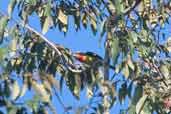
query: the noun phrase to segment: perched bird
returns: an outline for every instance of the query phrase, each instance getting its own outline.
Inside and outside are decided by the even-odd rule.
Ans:
[[[104,61],[104,59],[100,56],[92,52],[84,52],[86,53],[80,52],[78,52],[73,55],[77,60],[78,60],[83,63],[87,64],[88,65],[103,65]],[[114,66],[110,65],[108,66],[112,69],[114,69]]]

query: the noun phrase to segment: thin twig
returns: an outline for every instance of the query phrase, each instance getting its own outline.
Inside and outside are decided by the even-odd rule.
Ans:
[[[166,87],[168,87],[167,83],[164,81],[165,77],[161,72],[157,66],[152,62],[153,63],[150,63],[146,60],[144,58],[144,62],[146,62],[150,67],[155,69],[163,79],[164,80],[162,80]]]

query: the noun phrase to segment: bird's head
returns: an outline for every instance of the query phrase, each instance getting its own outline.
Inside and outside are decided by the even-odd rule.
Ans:
[[[77,60],[79,60],[81,62],[85,62],[87,59],[87,57],[84,53],[78,52],[73,55]]]

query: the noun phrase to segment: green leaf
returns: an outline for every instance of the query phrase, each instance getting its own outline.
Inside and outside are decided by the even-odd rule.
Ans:
[[[46,6],[44,14],[46,15],[44,16],[48,16],[46,17],[50,16],[51,12],[51,5],[50,0],[49,0]],[[35,2],[36,2],[36,1],[35,0]]]
[[[143,89],[141,85],[137,85],[135,89],[134,96],[133,94],[132,104],[135,105],[136,105],[140,98],[142,97],[143,93]]]
[[[128,55],[127,63],[130,68],[134,71],[135,69],[135,67],[132,61],[132,59],[130,55]]]
[[[144,114],[140,112],[143,110],[147,97],[147,95],[143,95],[145,96],[142,96],[139,100],[136,105],[136,113],[139,114]]]
[[[68,17],[60,8],[59,10],[58,17],[59,21],[65,25],[67,25],[68,21]]]
[[[12,17],[12,13],[17,2],[17,0],[10,0],[10,2],[8,6],[8,13],[10,19]]]
[[[124,12],[124,6],[122,5],[124,5],[122,1],[123,0],[115,0],[114,3],[115,1],[115,5],[117,14],[120,14]]]
[[[7,49],[2,47],[1,49],[0,47],[0,64],[2,62],[4,58],[7,53]]]
[[[28,84],[27,79],[25,79],[23,84],[22,85],[21,91],[20,92],[19,97],[23,97],[27,91],[28,89]]]
[[[93,91],[92,93],[91,87],[86,87],[86,95],[88,99],[92,97],[93,95]]]
[[[12,85],[11,86],[11,98],[12,100],[16,100],[16,99],[19,95],[20,91],[20,87],[17,81],[14,81]]]
[[[116,61],[117,63],[117,59],[119,52],[119,43],[118,39],[114,37],[112,41],[111,52],[112,57],[114,65],[115,65]]]
[[[163,74],[165,78],[168,78],[169,74],[169,70],[167,66],[167,65],[162,64],[162,66],[161,64],[159,68],[162,74]]]
[[[46,31],[48,31],[51,24],[52,19],[51,18],[49,15],[47,18],[46,16],[45,22],[43,24],[42,33],[44,34],[48,32]]]
[[[17,39],[16,40],[15,38],[11,40],[10,46],[10,50],[14,52],[17,50],[17,42],[18,44]]]
[[[168,52],[171,52],[171,37],[169,37],[166,42],[166,48]]]
[[[133,41],[133,43],[136,43],[138,39],[138,34],[136,32],[132,31],[130,32],[129,30],[128,34],[129,36]]]
[[[122,86],[119,90],[119,94],[118,97],[119,95],[119,100],[121,104],[123,103],[126,97],[127,93],[127,86],[125,82],[123,85],[122,83]]]
[[[17,107],[16,106],[12,106],[11,104],[11,106],[7,108],[7,110],[8,114],[16,114],[17,112]]]
[[[10,89],[10,85],[9,81],[5,80],[4,87],[4,94],[7,98],[10,97],[11,93]]]
[[[101,37],[100,42],[101,40],[104,35],[106,31],[106,20],[104,20],[101,22],[100,29],[100,35]]]
[[[87,16],[86,12],[84,12],[81,17],[81,20],[85,29],[87,26]]]
[[[132,80],[128,87],[128,97],[131,98],[132,98],[132,92],[133,86],[133,82]]]
[[[38,0],[29,0],[29,3],[34,6],[35,4],[36,6],[37,1]]]
[[[136,106],[135,105],[131,105],[128,110],[128,114],[136,114]]]
[[[8,20],[9,20],[7,16],[4,16],[0,18],[0,45],[3,41],[4,34],[7,24],[8,24]]]
[[[144,105],[143,110],[142,109],[141,114],[152,114],[152,109],[151,111],[152,108],[149,102],[148,103],[147,99]],[[161,108],[160,105],[159,107]],[[157,103],[157,105],[158,105],[158,104]]]
[[[50,93],[48,93],[44,87],[44,85],[43,84],[39,84],[35,81],[33,80],[32,82],[32,86],[37,95],[39,95],[40,98],[42,102],[44,102],[49,103],[50,101]]]
[[[110,0],[108,0],[108,6],[107,6],[110,13],[112,14],[116,12],[116,9],[112,1]]]
[[[93,33],[95,35],[97,31],[97,27],[96,18],[93,17],[95,17],[94,13],[90,13],[90,22]]]
[[[32,99],[27,101],[26,103],[28,107],[29,106],[33,111],[37,112],[40,99],[41,98],[37,95],[34,95]]]
[[[127,64],[125,64],[125,66],[122,71],[122,72],[127,79],[129,75],[129,69]]]

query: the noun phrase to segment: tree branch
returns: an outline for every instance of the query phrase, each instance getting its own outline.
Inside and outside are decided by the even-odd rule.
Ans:
[[[84,70],[82,69],[77,69],[77,67],[73,64],[70,63],[69,65],[66,59],[65,61],[65,58],[63,54],[62,54],[58,48],[60,48],[62,47],[57,44],[52,43],[54,42],[49,41],[47,37],[46,37],[41,33],[39,32],[35,29],[29,25],[24,23],[23,21],[18,21],[13,18],[11,18],[14,22],[23,27],[36,34],[37,35],[44,41],[53,49],[57,52],[58,56],[60,56],[62,61],[62,62],[66,68],[72,72],[78,72],[76,73],[81,72]],[[6,14],[1,10],[0,9],[0,13],[5,16],[6,16],[10,17]]]

